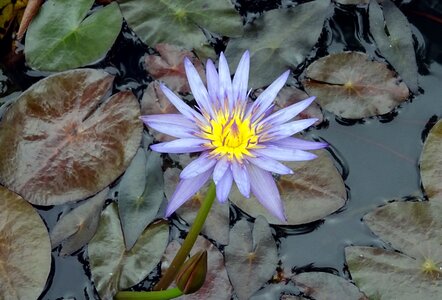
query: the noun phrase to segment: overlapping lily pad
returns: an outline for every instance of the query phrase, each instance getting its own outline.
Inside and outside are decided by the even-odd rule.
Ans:
[[[346,259],[353,279],[361,290],[371,299],[436,299],[442,294],[442,221],[440,217],[442,213],[442,204],[435,202],[395,202],[377,209],[363,218],[372,231],[394,248],[402,253],[383,249],[368,247],[346,247]]]
[[[370,32],[374,39],[381,53],[397,71],[404,80],[411,91],[418,92],[418,67],[416,61],[416,56],[414,48],[411,27],[405,15],[398,9],[394,3],[389,0],[382,0],[382,9],[376,1],[372,0],[369,7],[369,12]]]
[[[51,268],[51,247],[48,233],[45,225],[34,208],[22,198],[16,194],[3,187],[0,187],[0,299],[7,299],[16,300],[23,299],[37,299],[40,295],[44,288]]]
[[[209,31],[217,34],[231,37],[240,36],[242,33],[242,19],[229,0],[186,0],[182,1],[166,0],[159,1],[155,0],[118,0],[122,12],[125,19],[129,25],[142,40],[150,46],[154,46],[159,43],[167,43],[177,45],[190,50],[194,49],[201,50],[205,48],[208,44],[203,28]]]
[[[251,61],[249,85],[253,88],[262,87],[268,85],[280,75],[289,68],[296,68],[304,59],[309,53],[318,40],[323,28],[323,24],[330,10],[330,0],[320,0],[298,5],[294,8],[273,10],[266,12],[259,18],[250,24],[246,25],[244,35],[240,38],[230,40],[226,49],[226,53],[230,66],[230,70],[233,72],[240,59],[242,53],[246,50],[250,50]]]
[[[306,71],[306,78],[303,83],[308,93],[317,96],[317,102],[325,109],[341,117],[351,119],[356,119],[388,113],[408,98],[409,94],[407,86],[396,77],[393,71],[389,70],[385,64],[373,61],[365,54],[358,52],[344,52],[342,53],[332,54],[321,58],[311,64]]]
[[[275,241],[271,233],[270,227],[264,217],[260,216],[254,221],[253,231],[247,221],[243,219],[237,222],[230,231],[230,243],[225,248],[225,260],[228,273],[236,294],[240,300],[248,299],[269,280],[270,280],[277,267],[278,259],[277,249]]]
[[[116,204],[114,202],[104,210],[100,220],[99,226],[96,234],[89,244],[88,251],[92,277],[95,286],[99,294],[102,299],[111,299],[117,291],[128,288],[136,284],[145,278],[159,262],[168,242],[169,230],[167,222],[163,221],[149,225],[132,248],[128,252],[126,249],[120,222],[118,215]]]
[[[29,26],[26,37],[24,50],[27,63],[33,68],[45,71],[61,71],[87,65],[92,63],[103,57],[115,41],[121,29],[122,23],[122,17],[117,4],[113,3],[87,16],[95,0],[50,0],[45,2]]]
[[[139,105],[134,95],[130,92],[120,92],[107,99],[102,98],[108,93],[112,83],[113,77],[103,71],[87,69],[64,72],[50,76],[36,83],[20,96],[14,104],[6,111],[0,124],[0,182],[21,195],[32,203],[40,205],[50,205],[64,203],[68,201],[83,199],[100,191],[117,178],[127,167],[140,144],[142,129],[142,123],[138,118],[140,114]]]
[[[293,162],[283,163],[294,171],[294,175],[285,175],[281,176],[277,179],[277,183],[283,202],[287,219],[287,223],[282,223],[279,219],[268,213],[266,209],[252,195],[249,199],[245,199],[239,192],[235,185],[233,188],[229,198],[236,205],[244,211],[254,217],[262,214],[271,224],[290,225],[295,225],[302,224],[318,220],[332,213],[342,207],[345,203],[347,198],[345,186],[342,178],[329,156],[325,150],[314,151],[319,157],[311,161],[299,162]]]
[[[430,201],[437,201],[442,203],[442,175],[441,171],[442,167],[442,122],[440,119],[432,128],[429,133],[424,145],[420,160],[420,170],[422,182],[426,195],[429,197]]]

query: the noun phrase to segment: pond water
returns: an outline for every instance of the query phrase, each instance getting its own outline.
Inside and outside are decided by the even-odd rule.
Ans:
[[[326,122],[317,129],[309,131],[308,135],[325,140],[331,145],[330,152],[335,158],[336,165],[343,175],[349,198],[345,206],[323,220],[299,226],[282,227],[274,226],[273,230],[279,245],[281,268],[295,272],[312,270],[330,272],[349,279],[349,273],[345,264],[344,247],[351,245],[363,245],[390,248],[370,231],[362,221],[363,216],[375,208],[392,200],[419,197],[425,198],[421,185],[418,164],[424,139],[428,130],[442,114],[441,96],[442,92],[442,24],[424,14],[439,16],[426,5],[412,3],[401,8],[413,26],[413,32],[416,37],[419,71],[419,94],[387,115],[350,122],[325,112]],[[143,66],[145,53],[153,52],[137,39],[126,26],[106,58],[95,65],[117,75],[114,85],[115,90],[131,89],[140,98],[149,81]],[[52,252],[52,269],[47,287],[39,299],[99,299],[91,281],[86,249],[81,250],[73,256],[60,257],[57,249]],[[374,50],[360,37],[364,35],[360,30],[366,20],[363,8],[336,5],[334,16],[327,22],[319,43],[318,55],[345,50],[361,50],[363,46],[368,53],[377,56]],[[41,77],[40,73],[27,70],[24,65],[8,75],[22,90]],[[49,229],[53,228],[61,213],[68,211],[75,204],[37,208]],[[255,7],[246,1],[240,12],[274,8],[277,3],[270,1],[263,1]],[[280,288],[266,288],[258,293],[259,299],[277,299]],[[137,286],[141,288],[149,286],[149,280]],[[224,47],[219,42],[217,51]]]

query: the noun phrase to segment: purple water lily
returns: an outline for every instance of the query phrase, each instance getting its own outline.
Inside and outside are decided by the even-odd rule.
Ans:
[[[240,61],[232,81],[228,65],[223,53],[219,57],[219,74],[212,61],[208,60],[206,66],[207,89],[193,65],[187,58],[184,62],[186,73],[191,90],[198,106],[198,111],[191,108],[165,86],[161,85],[162,91],[181,114],[146,115],[141,117],[145,124],[156,130],[177,138],[176,140],[152,145],[151,150],[164,153],[180,153],[201,152],[200,156],[184,168],[180,175],[180,181],[168,204],[166,216],[170,215],[200,189],[212,175],[216,188],[216,196],[221,203],[226,202],[234,180],[242,195],[248,198],[251,191],[263,206],[271,213],[283,221],[286,220],[282,201],[271,173],[292,175],[293,171],[278,161],[301,161],[314,159],[317,155],[304,151],[324,148],[325,143],[302,140],[291,136],[307,128],[316,122],[317,118],[290,121],[313,102],[314,96],[299,102],[271,114],[275,97],[284,85],[291,71],[287,71],[279,77],[252,102],[248,99],[249,54],[246,50]]]

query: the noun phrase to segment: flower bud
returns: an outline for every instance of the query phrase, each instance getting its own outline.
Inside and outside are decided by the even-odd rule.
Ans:
[[[204,283],[207,271],[207,250],[200,250],[183,264],[178,273],[175,280],[177,287],[185,294],[190,294],[195,292],[201,288]]]

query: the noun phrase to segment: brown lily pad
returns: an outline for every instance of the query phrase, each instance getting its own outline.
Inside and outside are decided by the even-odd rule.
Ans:
[[[311,64],[306,71],[306,78],[303,83],[308,93],[317,96],[317,101],[322,108],[332,112],[341,117],[351,119],[356,119],[388,113],[407,99],[409,95],[409,91],[406,85],[398,79],[393,71],[389,70],[386,64],[373,61],[370,57],[363,53],[357,52],[345,52],[341,53],[333,54],[321,58]]]
[[[18,195],[1,186],[0,188],[0,299],[5,299],[16,300],[23,299],[37,299],[40,295],[44,288],[51,268],[51,247],[48,233],[45,225],[36,211],[31,205]]]
[[[130,92],[120,92],[107,99],[102,100],[112,86],[113,77],[103,71],[88,69],[80,69],[61,73],[50,76],[38,82],[25,91],[5,113],[0,123],[0,167],[0,182],[21,195],[33,204],[44,205],[52,205],[85,198],[94,194],[103,189],[113,181],[126,169],[140,144],[142,129],[142,123],[138,118],[140,114],[139,105],[134,95]]]

